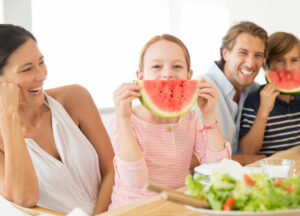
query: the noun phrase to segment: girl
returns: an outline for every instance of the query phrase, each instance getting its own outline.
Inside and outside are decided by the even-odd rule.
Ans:
[[[115,153],[114,163],[116,176],[115,177],[115,185],[113,189],[111,209],[154,195],[143,188],[147,181],[159,184],[175,189],[184,186],[184,180],[189,171],[192,156],[193,152],[198,158],[201,163],[208,163],[217,162],[224,158],[230,158],[231,154],[230,144],[226,143],[217,125],[214,113],[214,109],[217,98],[217,93],[215,88],[210,84],[204,81],[199,84],[198,92],[199,96],[198,101],[198,105],[202,112],[204,117],[204,126],[202,126],[199,118],[196,112],[192,110],[180,118],[166,119],[161,118],[153,114],[143,106],[137,106],[133,110],[131,104],[132,100],[137,99],[141,94],[137,91],[143,88],[133,83],[123,83],[114,93],[114,99],[116,107],[116,116],[112,120],[110,131],[111,138]],[[136,72],[137,78],[141,80],[164,80],[191,79],[193,72],[190,68],[190,58],[188,50],[182,42],[174,36],[165,34],[151,39],[144,47],[141,53],[139,67],[141,69]]]
[[[264,154],[269,156],[279,151],[285,150],[300,144],[300,139],[299,135],[300,129],[300,99],[299,95],[285,95],[281,94],[276,86],[272,83],[260,87],[257,92],[250,94],[245,102],[241,122],[240,141],[241,149],[244,154]],[[289,33],[282,32],[278,32],[271,35],[268,40],[267,56],[265,65],[267,70],[278,71],[300,71],[300,43],[298,38]]]
[[[113,157],[113,152],[108,136],[102,123],[97,109],[90,95],[87,90],[77,85],[67,86],[43,91],[43,84],[47,76],[47,69],[44,61],[44,57],[38,48],[36,40],[32,34],[21,27],[10,25],[0,24],[0,194],[8,200],[27,207],[39,206],[66,213],[70,212],[74,207],[79,207],[89,214],[98,213],[107,210],[110,200],[112,188],[114,181],[114,174],[112,161]]]

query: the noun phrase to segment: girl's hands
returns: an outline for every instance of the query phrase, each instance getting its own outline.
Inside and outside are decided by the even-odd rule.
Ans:
[[[261,90],[260,95],[260,108],[265,115],[269,115],[269,114],[272,110],[274,106],[276,98],[280,93],[278,87],[276,87],[274,83],[269,83]]]
[[[136,99],[136,98],[140,97],[141,94],[138,91],[143,87],[134,83],[123,83],[122,85],[117,88],[114,92],[113,97],[115,104],[116,109],[116,113],[119,118],[129,118],[131,117],[132,107],[132,100]]]
[[[215,110],[215,106],[218,98],[218,94],[216,88],[211,83],[207,83],[203,77],[198,85],[198,98],[197,102],[200,109],[202,113],[204,120],[208,118],[213,118],[213,121],[215,121],[214,116],[215,116],[214,112]]]

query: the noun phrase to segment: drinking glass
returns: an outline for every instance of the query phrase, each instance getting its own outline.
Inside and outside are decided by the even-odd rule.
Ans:
[[[260,160],[260,165],[263,171],[264,172],[270,176],[272,178],[281,178],[285,179],[290,177],[293,176],[294,169],[296,164],[296,161],[294,160],[285,159],[273,158],[268,158],[270,159],[266,159]]]

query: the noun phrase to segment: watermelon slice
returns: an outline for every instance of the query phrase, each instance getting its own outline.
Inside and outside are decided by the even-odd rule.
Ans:
[[[172,118],[181,116],[187,112],[192,108],[196,101],[198,97],[197,90],[197,86],[199,81],[195,80],[137,80],[136,82],[144,87],[140,90],[141,94],[140,101],[146,108],[155,114],[161,117],[166,118]]]
[[[269,71],[267,72],[266,73],[266,79],[268,83],[273,82],[279,89],[280,93],[285,94],[300,94],[300,72],[296,71]]]

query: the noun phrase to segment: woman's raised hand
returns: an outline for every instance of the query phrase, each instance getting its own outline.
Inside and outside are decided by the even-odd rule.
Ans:
[[[15,84],[11,82],[1,82],[0,85],[0,111],[1,113],[11,111],[18,111],[18,107],[20,102],[20,91],[19,87]]]
[[[0,85],[0,130],[2,132],[5,126],[2,126],[1,122],[2,123],[6,122],[5,121],[5,118],[9,117],[13,112],[18,112],[19,101],[20,95],[19,97],[20,91],[19,87],[15,84],[10,82],[1,82]]]
[[[129,118],[131,117],[132,105],[132,100],[133,100],[140,97],[141,93],[140,95],[139,90],[143,87],[134,83],[123,83],[115,90],[113,96],[116,109],[116,113],[119,118]]]
[[[202,79],[198,85],[198,98],[197,102],[200,109],[205,120],[206,116],[214,116],[215,106],[218,98],[218,94],[216,88],[211,83],[207,83],[203,77]]]

